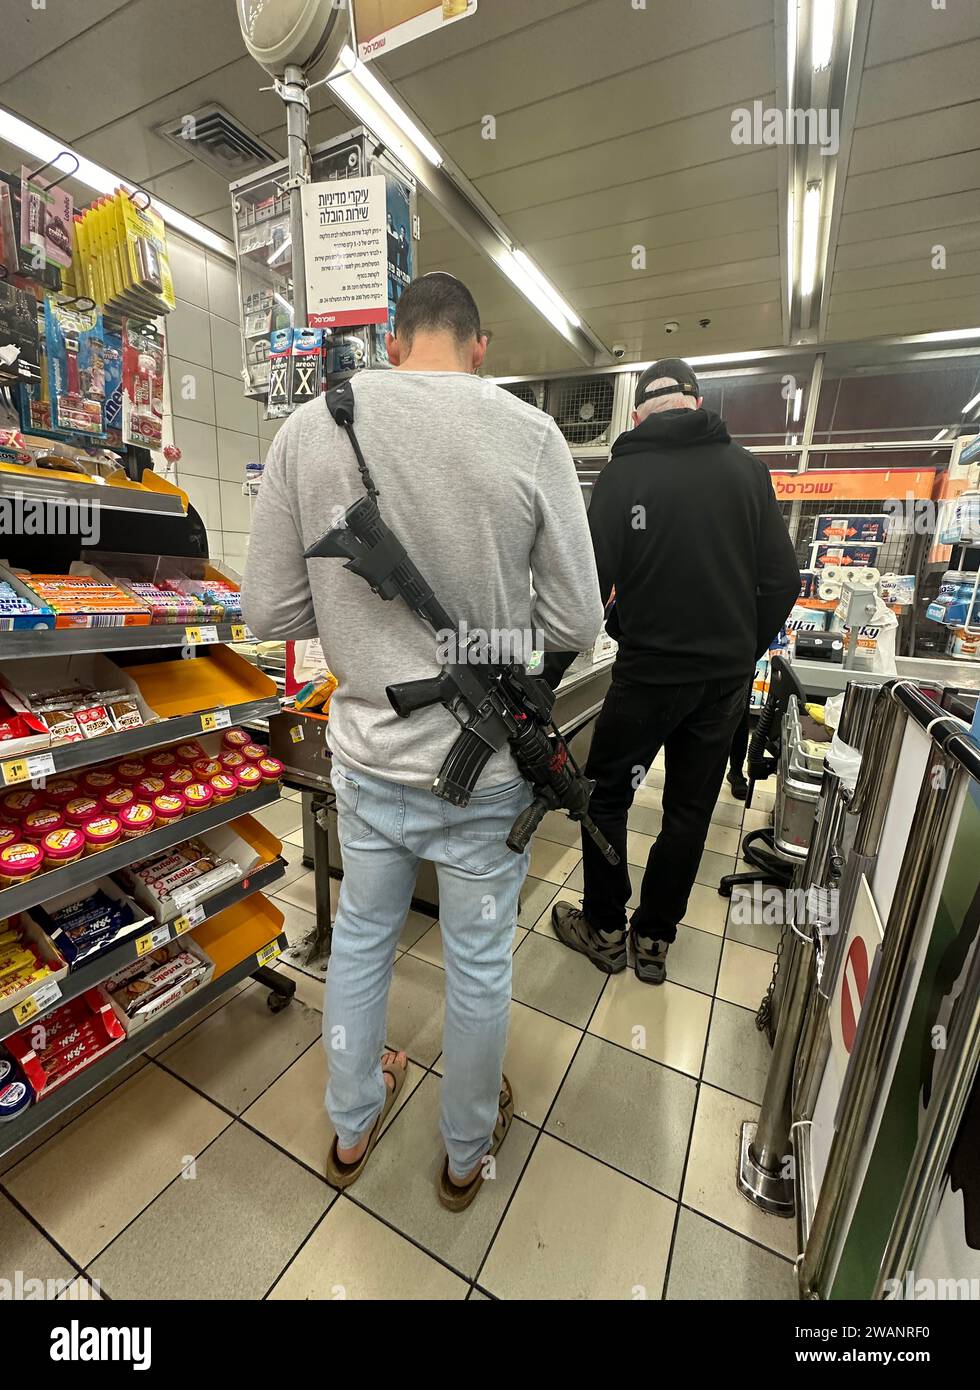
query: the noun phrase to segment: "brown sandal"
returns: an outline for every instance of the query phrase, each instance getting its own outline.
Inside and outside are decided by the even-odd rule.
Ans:
[[[378,1139],[382,1128],[403,1086],[407,1073],[407,1062],[405,1068],[390,1064],[382,1069],[382,1075],[391,1075],[394,1079],[393,1088],[385,1088],[388,1093],[384,1104],[374,1124],[366,1149],[356,1164],[345,1164],[338,1158],[338,1142],[335,1134],[326,1162],[326,1178],[331,1185],[342,1190],[353,1184],[363,1171]],[[397,1051],[388,1047],[387,1051]]]
[[[437,1195],[441,1204],[450,1211],[459,1212],[469,1208],[485,1181],[482,1169],[472,1181],[463,1187],[452,1181],[449,1175],[449,1160],[447,1154],[437,1180]],[[499,1098],[499,1111],[493,1133],[491,1145],[485,1157],[496,1155],[512,1124],[514,1117],[514,1096],[509,1080],[503,1075]]]

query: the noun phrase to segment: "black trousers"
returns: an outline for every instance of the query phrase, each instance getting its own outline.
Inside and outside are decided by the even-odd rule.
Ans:
[[[598,717],[586,773],[597,782],[591,803],[591,816],[621,857],[619,866],[609,866],[587,834],[583,834],[584,912],[593,926],[605,931],[625,929],[627,904],[632,892],[626,861],[627,816],[636,792],[662,747],[666,755],[662,829],[650,852],[642,884],[641,901],[631,920],[639,936],[673,941],[687,905],[726,768],[733,735],[747,707],[750,677],[736,681],[716,681],[672,686],[628,684],[614,680]]]
[[[730,768],[733,773],[744,774],[744,765],[747,754],[750,736],[750,704],[746,703],[742,718],[733,735],[730,752]]]

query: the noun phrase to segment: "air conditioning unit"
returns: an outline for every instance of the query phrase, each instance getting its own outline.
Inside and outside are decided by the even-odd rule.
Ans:
[[[501,383],[502,388],[526,403],[540,409],[544,409],[545,395],[545,383],[540,381],[519,382]]]
[[[617,373],[553,379],[546,384],[546,408],[555,420],[576,459],[606,458],[615,440],[629,426],[629,374]]]

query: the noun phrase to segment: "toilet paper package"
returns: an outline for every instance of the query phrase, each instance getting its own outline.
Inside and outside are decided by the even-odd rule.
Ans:
[[[830,514],[818,516],[814,522],[813,543],[866,544],[881,544],[886,540],[889,518],[885,515],[855,515],[835,516]]]
[[[853,567],[878,568],[878,557],[881,548],[880,544],[814,544],[811,552],[810,569],[823,570],[828,566],[836,566],[844,569]]]

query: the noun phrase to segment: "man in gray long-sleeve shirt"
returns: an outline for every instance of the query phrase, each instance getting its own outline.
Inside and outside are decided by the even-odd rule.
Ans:
[[[326,1165],[329,1180],[344,1187],[360,1174],[405,1073],[405,1054],[383,1050],[388,992],[396,944],[409,907],[420,858],[437,864],[446,982],[442,1132],[448,1152],[437,1186],[442,1204],[457,1210],[469,1204],[482,1183],[484,1156],[498,1147],[513,1116],[513,1098],[501,1072],[511,994],[511,944],[527,859],[506,849],[506,834],[531,797],[507,749],[491,758],[468,808],[454,807],[429,790],[459,727],[441,705],[399,720],[386,697],[385,686],[438,674],[437,640],[402,602],[384,603],[337,560],[304,560],[304,554],[364,491],[349,441],[320,399],[299,409],[280,432],[270,452],[255,513],[242,597],[246,621],[261,639],[318,637],[339,684],[331,704],[330,737],[345,872],[328,971],[324,1034],[331,1074],[326,1103],[338,1135]],[[594,642],[603,613],[584,506],[569,449],[551,418],[475,375],[487,352],[476,306],[466,287],[449,275],[433,274],[416,281],[401,298],[387,350],[395,371],[362,373],[353,380],[358,438],[378,491],[382,517],[407,548],[444,606],[461,622],[495,636],[526,631],[533,646],[578,650]]]

